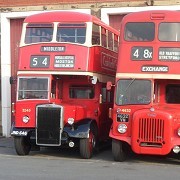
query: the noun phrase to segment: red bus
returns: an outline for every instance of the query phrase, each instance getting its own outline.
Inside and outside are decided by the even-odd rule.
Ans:
[[[176,153],[180,153],[180,75],[179,71],[180,55],[180,18],[179,20],[180,12],[174,11],[146,11],[129,14],[122,19],[117,71],[115,87],[115,101],[113,109],[109,109],[113,120],[113,124],[110,132],[110,136],[112,139],[112,151],[115,161],[124,161],[126,158],[130,149],[137,154],[160,155],[167,155],[172,152]],[[112,86],[112,82],[107,84],[108,89]]]
[[[113,91],[106,91],[106,85],[107,81],[115,81],[115,76],[117,64],[119,32],[104,23],[94,16],[86,14],[74,12],[47,12],[29,16],[24,20],[19,52],[19,66],[17,74],[17,99],[12,108],[15,119],[12,126],[11,134],[14,138],[15,148],[18,155],[27,155],[34,148],[38,149],[41,146],[60,146],[79,147],[81,158],[91,158],[96,146],[101,142],[105,142],[109,139],[109,132],[112,121],[108,116],[108,109],[113,106]]]

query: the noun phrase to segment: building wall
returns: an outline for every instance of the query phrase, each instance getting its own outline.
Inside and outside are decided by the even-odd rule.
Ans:
[[[41,0],[36,0],[36,6],[41,5],[61,5],[66,4],[64,5],[70,4],[74,4],[80,6],[83,4],[89,4],[93,3],[98,5],[100,3],[106,4],[106,6],[111,4],[111,7],[115,2],[118,6],[118,2],[119,4],[128,3],[129,5],[132,4],[138,4],[142,6],[143,5],[169,5],[167,4],[175,5],[179,3],[179,1],[177,0],[169,0],[171,1],[163,0],[136,0],[132,1],[126,0],[45,0],[47,1]],[[35,0],[0,0],[0,7],[11,7],[26,6],[30,6],[34,5]]]
[[[104,8],[111,8],[132,7],[136,7],[157,6],[163,6],[176,5],[180,4],[180,0],[130,0],[80,0],[35,0],[37,1],[31,0],[0,0],[0,12],[15,12],[36,11],[53,10],[57,10],[78,9],[91,9],[91,14],[92,14],[100,18],[101,16],[101,9]],[[35,4],[33,3],[36,2]]]
[[[129,0],[45,0],[47,1],[41,0],[36,0],[36,5],[48,5],[65,4],[76,4],[80,5],[80,4],[97,3],[104,3],[121,2],[127,2],[131,3],[130,2]],[[10,0],[0,0],[0,6],[4,7],[6,6],[10,7],[15,6],[27,6],[34,5],[34,0],[12,0],[14,1]],[[136,0],[136,2],[140,2],[144,3],[146,1],[142,0]],[[164,0],[159,0],[162,1]]]
[[[2,113],[1,100],[1,75],[0,77],[0,136],[2,133]],[[1,27],[0,29],[0,51],[1,49]],[[1,73],[1,63],[0,65],[0,75]],[[0,17],[0,25],[1,23],[1,15]],[[0,60],[1,58],[1,50],[0,52]]]

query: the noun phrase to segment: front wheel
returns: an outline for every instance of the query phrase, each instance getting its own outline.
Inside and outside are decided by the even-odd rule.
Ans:
[[[89,134],[89,138],[81,139],[80,140],[80,154],[82,158],[86,159],[90,159],[92,156],[96,146],[97,140],[97,133],[95,129],[96,128],[92,128],[91,126]]]
[[[115,139],[113,139],[112,142],[112,153],[115,161],[119,161],[122,162],[126,160],[127,155],[124,149],[125,149],[123,146],[123,142]]]
[[[21,156],[25,155],[28,155],[31,149],[31,147],[30,140],[28,136],[24,137],[25,136],[15,136],[14,139],[14,144],[16,152],[18,155],[23,155]]]

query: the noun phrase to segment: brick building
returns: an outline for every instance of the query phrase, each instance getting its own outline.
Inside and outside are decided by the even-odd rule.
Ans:
[[[146,10],[155,10],[159,9],[174,10],[180,10],[180,1],[176,0],[137,0],[133,1],[125,0],[60,0],[35,0],[0,0],[0,17],[1,26],[0,30],[1,34],[1,71],[1,109],[0,113],[2,114],[0,118],[0,131],[2,131],[2,135],[6,136],[10,136],[11,118],[11,102],[15,101],[15,85],[10,86],[9,79],[10,76],[16,76],[17,67],[18,63],[18,48],[20,37],[22,25],[24,18],[29,15],[45,11],[65,10],[76,11],[87,13],[94,15],[101,19],[101,20],[119,30],[121,20],[123,16],[131,12],[141,11]]]

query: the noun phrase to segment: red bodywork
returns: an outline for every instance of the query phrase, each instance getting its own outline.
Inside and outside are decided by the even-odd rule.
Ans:
[[[48,45],[46,44],[40,44],[22,47],[20,49],[20,54],[19,71],[44,71],[44,68],[34,68],[30,67],[30,62],[25,59],[31,60],[30,59],[32,55],[40,56],[44,55],[42,56],[50,55],[50,65],[48,69],[45,70],[48,71],[53,71],[57,73],[64,74],[61,72],[65,71],[74,72],[89,72],[100,73],[105,74],[114,77],[117,64],[117,54],[116,54],[112,51],[108,51],[105,49],[101,47],[86,47],[81,45],[65,44],[66,43],[59,45],[51,43],[52,44],[47,46],[56,46],[63,47],[65,48],[65,52],[41,52],[41,48],[42,46],[46,46]],[[73,55],[75,58],[75,66],[72,68],[66,69],[68,68],[60,68],[54,67],[54,57],[60,55]]]
[[[110,137],[127,143],[136,154],[165,155],[170,153],[173,148],[180,145],[180,138],[178,135],[178,131],[180,128],[180,108],[179,104],[167,104],[165,100],[165,87],[170,84],[180,85],[179,77],[179,62],[161,61],[159,59],[159,47],[173,47],[175,48],[179,46],[179,42],[160,42],[158,39],[158,27],[161,22],[180,22],[176,17],[179,17],[180,13],[171,11],[149,11],[145,12],[133,13],[124,17],[121,27],[121,31],[119,51],[118,64],[116,78],[116,85],[120,79],[131,79],[150,80],[152,83],[152,87],[151,102],[146,105],[120,105],[114,104],[113,113],[113,124],[110,131]],[[139,41],[137,42],[128,42],[124,40],[124,30],[127,22],[153,22],[155,25],[155,39],[150,42]],[[153,47],[153,53],[152,60],[147,61],[143,60],[139,61],[131,60],[131,51],[133,47]],[[160,72],[142,71],[143,66],[164,66],[168,67],[168,71],[165,72],[159,71]],[[128,122],[117,122],[117,116],[120,113],[129,115],[129,119]],[[127,124],[127,131],[123,135],[117,131],[119,124]],[[158,88],[156,88],[156,84],[158,84]]]
[[[48,79],[48,98],[44,99],[25,99],[17,97],[17,101],[15,104],[15,116],[14,129],[11,135],[22,135],[21,129],[26,136],[30,131],[34,132],[39,126],[44,127],[43,122],[49,120],[46,127],[36,131],[37,135],[39,133],[40,138],[36,135],[40,140],[37,144],[40,145],[60,145],[59,137],[67,143],[74,138],[80,139],[85,138],[89,138],[89,132],[92,127],[97,129],[98,140],[105,140],[109,139],[109,131],[112,121],[108,116],[108,110],[113,104],[113,91],[109,92],[104,92],[106,82],[110,79],[115,81],[115,75],[117,64],[117,52],[110,50],[101,46],[94,45],[93,47],[91,43],[87,45],[78,43],[55,42],[27,44],[27,46],[22,39],[19,55],[18,81],[21,78],[44,78]],[[77,13],[65,12],[53,12],[49,13],[44,13],[27,17],[23,23],[55,23],[59,22],[68,23],[79,23],[86,22],[88,25],[93,25],[88,23],[95,23],[100,26],[102,26],[108,30],[112,31],[118,38],[119,32],[106,25],[96,18],[90,15]],[[76,98],[70,88],[74,87],[78,88],[83,86],[92,88],[94,92],[93,96],[88,98]],[[73,57],[73,67],[55,67],[55,56],[64,57]],[[38,62],[37,57],[42,57],[49,57],[49,62],[48,66],[38,67],[32,65],[32,63],[37,64]],[[51,135],[54,133],[52,129],[47,129],[53,125],[59,135]],[[72,128],[68,123],[68,119],[73,119],[74,120]],[[21,119],[29,117],[29,123],[24,123]],[[97,76],[97,82],[92,83],[93,76]],[[58,48],[62,50],[56,51],[48,49]],[[59,142],[54,143],[52,139],[56,136],[55,140]],[[55,89],[52,88],[54,82],[55,86]],[[44,47],[48,50],[42,50]],[[49,138],[49,142],[45,141]],[[52,91],[56,92],[53,95]],[[58,124],[58,129],[56,124]]]

